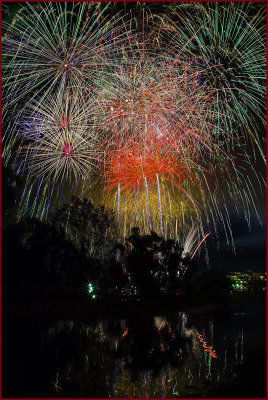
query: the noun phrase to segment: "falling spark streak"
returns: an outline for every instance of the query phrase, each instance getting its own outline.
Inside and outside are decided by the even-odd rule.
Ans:
[[[118,185],[118,223],[120,223],[120,201],[121,197],[120,186],[120,182]]]
[[[158,197],[159,208],[160,222],[160,231],[162,235],[163,233],[163,227],[162,210],[161,197],[160,186],[158,174],[156,174],[157,181]]]
[[[191,261],[193,259],[196,253],[202,244],[206,239],[209,235],[210,237],[210,233],[207,233],[205,236],[200,242],[196,248],[194,252],[191,257]]]

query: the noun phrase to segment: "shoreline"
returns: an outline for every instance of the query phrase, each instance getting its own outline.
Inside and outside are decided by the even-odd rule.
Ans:
[[[40,314],[85,317],[89,316],[96,317],[107,317],[122,316],[140,314],[172,314],[175,312],[184,312],[191,315],[202,314],[223,310],[236,307],[241,310],[249,304],[255,303],[266,304],[266,299],[265,294],[250,294],[246,293],[232,294],[223,298],[216,299],[198,298],[189,295],[173,296],[166,296],[149,300],[135,299],[106,299],[94,301],[84,296],[54,293],[44,295],[36,296],[25,296],[13,292],[3,296],[3,313],[7,315],[14,314],[22,314],[26,316],[36,315]]]

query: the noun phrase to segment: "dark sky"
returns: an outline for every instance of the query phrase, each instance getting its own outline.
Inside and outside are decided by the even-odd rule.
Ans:
[[[227,272],[244,271],[251,270],[255,272],[266,272],[266,223],[264,218],[262,225],[255,219],[252,220],[251,228],[250,232],[246,222],[242,217],[240,218],[232,216],[232,232],[234,239],[236,255],[234,255],[231,244],[228,246],[226,242],[225,235],[221,233],[221,238],[218,250],[214,240],[209,238],[207,240],[207,245],[209,257],[210,268],[217,268],[225,270]],[[206,269],[206,265],[203,259],[205,253],[203,249],[199,259],[200,267]]]

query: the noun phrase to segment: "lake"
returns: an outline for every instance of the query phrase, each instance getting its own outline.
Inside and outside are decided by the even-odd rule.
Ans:
[[[68,317],[43,313],[28,316],[18,312],[5,312],[3,327],[3,397],[87,397],[134,398],[219,397],[265,397],[265,305],[260,302],[240,302],[231,306],[213,309],[204,307],[195,311],[187,312],[135,313],[125,317],[80,315]]]

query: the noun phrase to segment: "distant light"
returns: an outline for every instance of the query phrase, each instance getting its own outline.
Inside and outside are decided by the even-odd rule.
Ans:
[[[92,293],[94,291],[94,287],[93,287],[92,283],[88,283],[88,293]]]
[[[94,295],[93,293],[92,298],[95,299],[96,297],[95,293]]]

